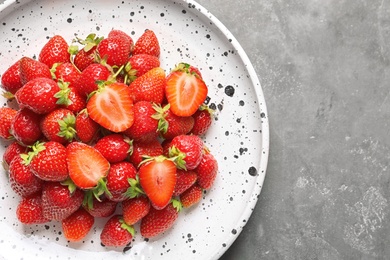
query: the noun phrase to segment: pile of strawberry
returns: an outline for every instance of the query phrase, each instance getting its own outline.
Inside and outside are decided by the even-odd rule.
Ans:
[[[211,110],[205,104],[208,90],[198,69],[186,63],[180,63],[166,74],[159,61],[160,49],[159,42],[153,30],[147,30],[135,41],[122,30],[111,30],[106,38],[90,34],[85,39],[75,38],[70,45],[61,35],[54,35],[42,48],[37,59],[23,57],[18,60],[3,73],[1,83],[7,98],[16,101],[14,106],[0,108],[0,137],[10,142],[3,156],[3,164],[9,175],[10,187],[22,198],[16,210],[17,219],[24,224],[38,224],[54,221],[60,221],[66,239],[70,241],[80,241],[88,234],[94,224],[95,218],[107,218],[107,223],[101,228],[100,241],[105,246],[121,247],[130,244],[135,231],[134,224],[138,223],[141,235],[146,238],[156,237],[172,226],[182,210],[196,204],[202,199],[205,190],[210,189],[217,175],[218,163],[203,142],[201,136],[205,134],[212,122]]]

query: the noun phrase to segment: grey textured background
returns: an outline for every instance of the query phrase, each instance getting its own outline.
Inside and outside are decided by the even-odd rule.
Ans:
[[[221,259],[225,260],[246,259],[390,259],[388,243],[390,239],[389,220],[390,143],[389,130],[390,100],[390,62],[390,0],[245,0],[238,2],[234,0],[197,1],[218,18],[235,36],[246,51],[259,76],[266,100],[270,125],[270,155],[267,173],[261,196],[250,220],[234,244]]]

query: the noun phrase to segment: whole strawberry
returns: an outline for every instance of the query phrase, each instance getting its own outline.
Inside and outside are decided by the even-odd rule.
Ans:
[[[43,186],[42,193],[42,201],[43,215],[46,219],[53,220],[61,221],[70,216],[74,212],[79,209],[82,204],[84,198],[84,194],[81,190],[76,188],[73,184],[68,185],[62,184],[58,182],[45,182]]]
[[[115,211],[118,203],[114,201],[109,200],[107,197],[103,196],[98,200],[94,197],[93,197],[91,202],[89,203],[84,203],[85,201],[83,202],[83,206],[89,213],[91,215],[94,217],[100,218],[107,217],[111,216]]]
[[[81,240],[85,237],[86,237],[90,230],[91,230],[94,223],[94,217],[87,212],[84,208],[80,207],[79,209],[63,220],[62,221],[62,227],[63,233],[65,237],[68,241],[76,242]]]
[[[49,141],[55,141],[64,144],[73,140],[76,135],[75,124],[76,119],[74,115],[70,110],[63,108],[58,108],[47,114],[43,118],[40,124],[40,127],[43,134]]]
[[[69,46],[63,37],[59,35],[54,35],[53,37],[49,39],[47,43],[43,46],[40,52],[38,60],[43,63],[47,65],[50,69],[55,63],[60,63],[69,62],[70,60],[70,55],[68,51]]]
[[[117,29],[113,29],[108,33],[108,37],[121,37],[125,38],[125,39],[128,43],[130,47],[130,53],[131,53],[134,47],[134,42],[131,36],[125,32],[121,30]]]
[[[53,141],[49,141],[47,142],[38,142],[33,146],[31,151],[26,155],[22,156],[25,161],[25,164],[30,166],[35,175],[41,179],[47,181],[65,181],[68,177],[68,171],[66,159],[66,148],[60,143]]]
[[[202,198],[203,194],[203,189],[197,184],[195,184],[181,194],[180,196],[180,200],[184,208],[188,208],[198,203]]]
[[[214,156],[212,155],[208,149],[204,149],[202,159],[198,166],[195,170],[197,172],[198,178],[197,182],[201,188],[206,189],[210,189],[214,183],[218,172],[218,163]]]
[[[180,202],[173,200],[173,202],[168,204],[164,209],[158,210],[152,207],[151,207],[149,212],[146,216],[142,218],[140,227],[141,235],[146,238],[152,238],[158,236],[172,227],[179,215],[179,212],[181,208]]]
[[[52,74],[51,76],[50,68],[45,64],[41,62],[28,57],[23,57],[20,59],[19,66],[20,80],[22,84],[23,85],[30,81],[31,80],[38,78],[43,78],[52,79]]]
[[[16,215],[19,221],[24,224],[41,224],[51,221],[43,215],[43,210],[41,194],[39,193],[37,194],[23,198],[19,203],[16,210]]]
[[[100,125],[91,119],[88,115],[86,108],[76,115],[75,127],[78,139],[82,142],[85,143],[89,143],[94,140],[94,139],[97,135],[100,128]]]
[[[78,68],[79,71],[83,71],[84,69],[90,65],[95,62],[95,51],[97,46],[104,37],[100,37],[98,36],[94,33],[90,33],[85,39],[81,39],[76,37],[72,42],[73,43],[77,42],[83,46],[79,51],[79,49],[77,45],[71,45],[69,49],[69,51],[73,57],[73,61],[74,65]]]
[[[150,203],[149,199],[145,196],[139,196],[137,197],[125,200],[122,203],[123,218],[125,222],[129,225],[133,225],[139,221],[145,216],[149,213],[150,207]]]
[[[40,128],[40,124],[41,116],[28,109],[20,109],[15,116],[11,126],[11,132],[15,139],[20,143],[27,146],[35,143],[42,135]]]
[[[88,50],[88,51],[84,48],[77,52],[74,57],[74,63],[77,68],[81,71],[83,71],[90,65],[94,63],[95,59],[95,55],[94,55],[96,48],[96,46],[95,46]]]
[[[100,236],[101,243],[105,246],[112,247],[121,247],[125,246],[130,243],[135,232],[133,227],[128,225],[123,221],[123,217],[120,215],[114,215],[108,220],[104,226]]]
[[[21,144],[16,141],[13,141],[5,150],[3,154],[3,165],[6,170],[7,170],[11,162],[15,157],[19,157],[20,154],[25,153],[29,150],[28,149],[26,146],[22,146]]]
[[[120,36],[112,36],[102,40],[97,47],[97,51],[101,59],[105,60],[108,65],[120,67],[125,64],[128,60],[130,55],[131,46],[129,41],[126,37]]]
[[[13,94],[15,94],[17,90],[23,86],[22,82],[21,81],[19,67],[20,60],[19,60],[12,65],[2,74],[1,81],[1,86],[4,90]]]
[[[159,57],[160,53],[160,47],[158,39],[153,30],[146,30],[137,40],[134,47],[133,54],[133,55],[142,54],[147,54]]]
[[[27,83],[20,89],[15,93],[15,97],[18,104],[20,108],[27,108],[38,114],[45,114],[50,112],[54,110],[57,106],[57,98],[55,97],[56,93],[60,91],[58,84],[54,80],[46,78],[37,78],[32,80]]]
[[[155,157],[163,154],[163,149],[158,139],[157,139],[147,142],[139,142],[135,141],[131,144],[133,145],[131,154],[129,160],[132,164],[138,168],[141,162],[143,161],[144,157]]]
[[[105,66],[101,64],[97,63],[92,63],[82,71],[77,81],[73,85],[81,95],[87,96],[94,91],[98,90],[98,86],[97,82],[100,81],[107,81],[111,74],[110,70]]]
[[[61,90],[60,91],[56,93],[55,97],[58,98],[57,104],[61,107],[69,109],[71,111],[76,114],[86,107],[86,97],[78,92],[76,88],[72,86],[67,82],[63,82],[61,80],[58,84]]]
[[[202,140],[199,136],[193,135],[179,135],[172,139],[169,148],[169,157],[177,157],[178,168],[189,170],[194,170],[198,166],[201,161],[203,153],[202,154],[204,144]]]
[[[135,167],[129,162],[124,161],[112,164],[111,165],[109,172],[107,176],[107,181],[106,185],[111,195],[108,198],[113,201],[119,202],[125,200],[127,197],[126,191],[130,186],[128,179],[132,179],[136,177],[137,171]]]
[[[120,162],[126,159],[128,156],[131,150],[131,140],[126,137],[120,134],[110,134],[98,140],[94,147],[97,150],[111,163],[115,163]]]
[[[193,116],[194,120],[194,125],[191,131],[192,134],[200,136],[204,135],[210,127],[213,119],[213,110],[211,109],[206,105],[202,105],[195,113]]]
[[[42,187],[43,181],[34,175],[34,174],[30,168],[24,164],[24,161],[21,156],[16,156],[11,162],[9,166],[9,181],[11,185],[12,190],[16,193],[22,197],[27,197],[41,191]]]
[[[158,57],[152,55],[146,54],[138,54],[130,57],[125,67],[125,73],[126,83],[128,84],[132,82],[137,78],[141,76],[150,70],[154,68],[160,67],[160,61]]]
[[[194,171],[186,171],[178,169],[177,172],[177,176],[176,183],[173,195],[175,196],[179,196],[180,195],[185,191],[195,184],[195,183],[197,179],[197,173]]]
[[[67,82],[69,83],[69,86],[73,86],[74,84],[77,80],[80,75],[80,73],[78,69],[70,62],[65,62],[61,63],[58,63],[54,64],[51,70],[54,76],[54,80],[58,82],[58,81]]]
[[[9,139],[12,137],[11,130],[11,126],[14,119],[17,113],[17,111],[11,108],[7,107],[0,107],[0,137],[5,139]]]

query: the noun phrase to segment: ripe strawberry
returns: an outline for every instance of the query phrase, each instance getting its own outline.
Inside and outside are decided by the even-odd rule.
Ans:
[[[129,159],[132,164],[138,168],[140,164],[143,160],[145,156],[149,157],[153,157],[158,156],[163,154],[163,150],[160,142],[156,139],[148,142],[139,142],[135,141],[132,143],[133,147],[132,148],[132,152]]]
[[[120,134],[112,134],[105,136],[98,140],[94,147],[97,150],[111,163],[115,163],[120,162],[126,159],[128,156],[131,150],[131,143],[130,139]]]
[[[202,158],[203,152],[202,154],[204,144],[202,140],[199,136],[193,135],[179,135],[172,139],[169,148],[169,157],[173,157],[177,156],[178,157],[176,162],[178,163],[178,167],[182,169],[189,170],[194,170],[199,164]]]
[[[97,187],[97,185],[103,181],[103,178],[107,176],[110,166],[109,162],[94,148],[90,146],[83,143],[77,142],[72,142],[67,146],[66,150],[67,156],[66,156],[69,174],[70,177],[76,186],[82,189],[91,189]]]
[[[141,196],[133,198],[122,201],[123,218],[126,224],[130,225],[134,225],[136,223],[149,213],[150,207],[150,203],[149,199],[145,196]]]
[[[5,139],[9,139],[12,138],[12,134],[10,132],[12,123],[17,113],[17,111],[11,108],[7,107],[0,107],[0,137]]]
[[[20,64],[20,60],[16,62],[7,69],[3,74],[1,78],[1,85],[4,90],[9,92],[13,94],[15,94],[17,90],[23,86],[22,82],[21,81],[19,68]]]
[[[75,127],[78,139],[82,142],[86,143],[90,143],[97,135],[100,128],[100,125],[91,119],[88,115],[87,109],[83,109],[79,114],[77,114],[76,118]]]
[[[66,148],[61,144],[52,140],[47,142],[39,142],[35,143],[30,152],[26,155],[22,155],[26,165],[29,165],[35,175],[41,179],[47,181],[65,181],[68,177],[68,170],[66,160]]]
[[[167,206],[170,201],[175,187],[176,181],[176,167],[175,163],[163,156],[159,156],[146,159],[139,169],[139,181],[142,188],[150,200],[153,206],[157,209],[161,209]]]
[[[197,182],[201,188],[206,189],[210,189],[214,183],[218,172],[218,165],[217,161],[214,157],[208,150],[209,149],[204,149],[204,150],[201,162],[195,170],[198,174],[198,178]]]
[[[194,118],[190,116],[184,117],[175,115],[171,110],[169,104],[162,107],[164,108],[159,107],[155,107],[156,114],[152,117],[159,120],[158,130],[159,130],[161,136],[165,139],[172,139],[176,136],[180,135],[184,135],[190,132],[193,127],[194,123]]]
[[[58,85],[54,80],[45,78],[37,78],[32,80],[27,83],[15,93],[15,97],[18,104],[20,108],[27,108],[38,114],[44,114],[48,113],[52,111],[58,107],[57,102],[58,99],[55,97],[56,93],[60,91],[60,87]]]
[[[132,82],[137,78],[141,76],[150,70],[154,68],[160,67],[160,61],[158,57],[152,55],[146,54],[138,54],[130,57],[125,67],[125,74],[127,79],[126,82],[128,84]]]
[[[142,218],[140,228],[141,235],[146,238],[152,238],[157,236],[161,234],[172,227],[178,217],[181,207],[180,202],[175,200],[171,203],[170,203],[164,208],[160,210],[151,207],[149,212],[146,216]]]
[[[85,97],[79,93],[75,87],[68,87],[68,90],[65,90],[68,92],[67,97],[68,102],[66,102],[64,106],[61,107],[65,107],[70,110],[74,113],[76,114],[86,107],[87,102],[86,101]]]
[[[83,202],[84,194],[82,190],[75,188],[74,184],[64,185],[58,182],[53,182],[49,181],[44,183],[42,191],[42,200],[43,216],[50,220],[54,220],[61,221],[67,218],[74,212],[79,209]]]
[[[180,200],[184,208],[188,208],[198,203],[202,198],[203,194],[203,189],[197,184],[195,184],[181,194],[180,196]]]
[[[127,197],[126,191],[130,186],[128,179],[132,179],[136,177],[137,171],[135,167],[129,162],[124,161],[112,164],[111,165],[109,172],[107,176],[107,182],[106,184],[111,196],[107,197],[112,201],[119,202],[125,200]]]
[[[44,136],[50,141],[55,141],[64,144],[68,142],[72,141],[76,134],[75,125],[76,118],[73,113],[69,110],[65,108],[59,108],[45,115],[42,119],[40,125],[41,130]]]
[[[144,100],[144,101],[148,101],[160,104],[164,101],[164,91],[166,84],[165,75],[165,71],[161,67],[157,67],[150,70],[146,73],[134,80],[129,86],[131,90],[132,96],[134,103]]]
[[[108,37],[124,37],[128,43],[130,47],[130,53],[131,53],[134,47],[134,42],[130,35],[129,35],[125,32],[117,29],[113,29],[108,33]]]
[[[97,46],[97,51],[101,59],[105,60],[109,66],[114,66],[120,67],[128,61],[130,54],[131,47],[130,43],[126,37],[120,36],[114,36],[103,39]]]
[[[41,62],[28,57],[22,57],[20,60],[19,64],[19,68],[20,78],[22,85],[23,85],[30,81],[31,80],[38,78],[43,78],[52,79],[50,68],[45,64]]]
[[[135,103],[133,107],[134,113],[134,121],[131,127],[124,131],[124,134],[133,140],[139,142],[149,142],[156,139],[158,136],[158,130],[157,132],[158,124],[158,120],[152,117],[156,112],[151,102],[147,101],[140,101]]]
[[[94,91],[98,90],[98,86],[97,82],[102,81],[107,81],[109,78],[111,74],[110,70],[105,66],[101,64],[97,63],[92,63],[94,64],[91,64],[82,71],[78,79],[73,86],[82,95],[87,96]]]
[[[62,221],[62,228],[65,238],[70,241],[75,242],[82,240],[83,238],[87,236],[87,235],[91,229],[94,223],[94,217],[89,214],[84,208],[80,207],[79,209],[63,220]]]
[[[192,134],[200,136],[204,135],[210,127],[213,119],[212,120],[213,114],[213,110],[211,109],[206,105],[202,105],[195,113],[193,116],[194,120],[194,125],[191,131]]]
[[[88,203],[83,203],[83,207],[94,217],[102,218],[103,217],[108,217],[112,215],[115,211],[118,203],[114,201],[109,200],[108,198],[103,196],[102,198],[98,198],[101,200],[99,201],[94,196],[89,206]]]
[[[147,54],[159,57],[160,53],[160,47],[158,39],[155,34],[152,30],[146,30],[137,40],[134,47],[133,54],[133,55],[142,54]]]
[[[101,242],[104,246],[115,247],[121,247],[125,246],[130,243],[135,232],[133,227],[128,225],[123,221],[123,217],[120,215],[114,215],[106,222],[100,235]]]
[[[180,195],[189,188],[196,182],[197,178],[197,173],[194,171],[186,171],[178,169],[177,172],[177,176],[176,183],[173,195],[175,196],[179,196]]]
[[[58,63],[54,64],[51,70],[53,74],[53,79],[58,82],[58,81],[67,82],[69,83],[69,86],[73,86],[76,81],[77,81],[80,74],[79,70],[70,62],[68,61],[69,62]]]
[[[43,210],[41,194],[39,193],[29,197],[23,198],[19,203],[17,207],[16,214],[17,217],[20,222],[24,224],[41,224],[51,221],[43,215]]]
[[[208,93],[208,89],[205,83],[200,76],[189,71],[190,64],[181,63],[167,76],[166,83],[165,93],[169,104],[171,105],[171,109],[173,113],[179,116],[189,116],[193,115],[204,102],[206,98]]]
[[[95,59],[95,55],[96,45],[89,50],[88,51],[84,48],[77,52],[74,57],[74,61],[73,59],[75,65],[81,72],[85,70],[88,66],[94,63]]]
[[[21,156],[16,156],[11,162],[9,166],[9,181],[11,185],[12,190],[16,193],[22,197],[27,197],[41,191],[43,182],[42,180],[35,176],[30,167],[26,166]]]
[[[101,126],[115,133],[122,132],[130,127],[133,123],[134,118],[133,103],[131,97],[131,92],[127,85],[120,83],[108,83],[110,84],[98,86],[99,88],[90,98],[87,104],[87,110],[90,117]]]
[[[32,145],[41,137],[42,133],[40,129],[40,124],[41,116],[28,109],[20,109],[17,113],[12,123],[11,128],[11,133],[17,141],[24,145]]]
[[[63,37],[59,35],[54,35],[53,37],[49,39],[47,43],[43,46],[40,52],[38,60],[43,63],[47,65],[50,69],[55,63],[60,63],[69,62],[70,60],[70,55],[68,51],[69,46]]]
[[[11,162],[15,157],[19,157],[20,154],[25,153],[28,151],[28,148],[22,145],[16,141],[13,141],[5,150],[3,156],[3,165],[5,169],[7,169]]]

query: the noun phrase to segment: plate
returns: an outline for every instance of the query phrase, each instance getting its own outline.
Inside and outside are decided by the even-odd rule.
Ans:
[[[203,7],[194,1],[135,0],[131,1],[115,0],[109,1],[47,0],[27,1],[5,1],[0,7],[1,46],[0,51],[0,73],[4,72],[12,63],[23,56],[38,57],[39,51],[48,38],[58,33],[70,42],[75,36],[84,37],[92,31],[105,37],[112,28],[124,30],[136,40],[147,28],[153,30],[159,39],[161,47],[161,65],[167,72],[179,62],[183,61],[201,68],[202,75],[209,87],[209,104],[216,109],[216,119],[204,140],[219,162],[219,171],[217,179],[212,189],[208,190],[201,202],[194,208],[183,211],[173,228],[155,239],[145,240],[138,233],[129,248],[115,250],[102,247],[99,238],[103,220],[97,221],[93,229],[83,242],[70,243],[63,238],[60,222],[53,222],[43,225],[22,226],[16,219],[15,210],[20,198],[11,190],[4,169],[0,175],[0,255],[6,259],[72,259],[76,256],[81,259],[218,259],[236,239],[249,219],[258,199],[266,173],[269,148],[269,130],[267,110],[260,82],[246,54],[235,38],[221,22]],[[1,155],[8,143],[2,141],[0,151]],[[6,106],[6,101],[1,98],[1,104]]]

